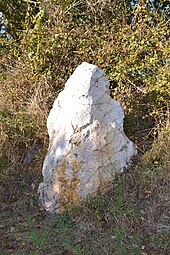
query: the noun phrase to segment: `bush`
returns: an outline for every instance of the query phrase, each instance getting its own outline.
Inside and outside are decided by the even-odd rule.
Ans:
[[[7,26],[7,32],[11,33],[12,38],[7,38],[5,34],[1,35],[2,62],[0,81],[0,98],[1,102],[0,109],[2,142],[2,160],[8,158],[6,165],[10,165],[9,151],[14,154],[16,165],[20,162],[29,147],[37,141],[43,140],[47,149],[47,141],[46,118],[55,98],[63,88],[66,81],[78,65],[85,61],[95,64],[104,69],[106,75],[110,81],[110,94],[120,101],[126,113],[126,131],[136,140],[141,140],[141,135],[145,136],[149,133],[156,135],[166,126],[169,120],[169,101],[170,97],[169,74],[169,29],[167,4],[164,0],[158,5],[153,6],[153,1],[142,1],[134,6],[127,1],[57,1],[53,0],[30,3],[23,1],[0,1],[1,6]],[[11,2],[14,10],[11,16]]]

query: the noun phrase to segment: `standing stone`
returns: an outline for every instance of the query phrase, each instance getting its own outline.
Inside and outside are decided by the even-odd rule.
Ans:
[[[95,195],[97,191],[104,192],[108,189],[114,179],[115,172],[123,172],[129,163],[132,156],[136,154],[136,150],[134,144],[128,139],[123,130],[123,125],[124,113],[119,103],[110,97],[109,92],[109,83],[104,75],[104,71],[94,65],[84,62],[78,66],[66,83],[65,88],[59,95],[55,101],[48,117],[47,124],[49,136],[49,149],[45,159],[42,172],[44,180],[39,186],[40,201],[42,205],[48,213],[62,212],[68,206],[75,204],[91,195]]]

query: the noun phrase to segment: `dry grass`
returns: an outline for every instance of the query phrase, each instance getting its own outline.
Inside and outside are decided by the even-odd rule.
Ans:
[[[1,254],[74,254],[94,255],[101,254],[119,255],[128,254],[167,255],[170,247],[169,236],[170,225],[169,224],[169,183],[170,179],[169,172],[170,167],[169,156],[169,129],[166,129],[158,143],[154,145],[152,150],[142,157],[138,163],[126,173],[121,175],[117,175],[115,180],[109,192],[102,197],[99,193],[95,198],[90,199],[79,207],[72,208],[72,210],[56,216],[52,218],[48,218],[39,206],[37,194],[37,183],[31,184],[36,181],[31,172],[29,173],[30,168],[27,168],[27,175],[24,171],[22,178],[18,180],[17,185],[18,189],[23,189],[23,195],[18,196],[17,200],[11,204],[4,201],[1,213],[2,220],[1,224],[2,232],[2,247]],[[17,193],[14,187],[14,183],[11,183],[13,191]],[[37,167],[35,163],[32,167]]]
[[[0,215],[2,219],[0,223],[1,233],[1,247],[0,254],[19,255],[58,255],[62,254],[107,255],[124,255],[128,254],[137,255],[168,255],[170,250],[169,235],[170,228],[169,224],[170,136],[169,116],[168,63],[161,65],[162,58],[168,58],[168,41],[166,37],[168,33],[167,23],[156,21],[161,28],[155,31],[155,26],[148,27],[143,34],[144,20],[136,24],[136,30],[132,30],[126,23],[130,13],[126,16],[127,11],[124,5],[124,1],[78,0],[74,1],[42,1],[48,16],[41,19],[33,19],[34,23],[29,31],[23,33],[19,42],[2,40],[3,48],[0,82],[0,170],[1,192],[0,196],[2,209]],[[46,126],[46,118],[54,100],[62,89],[65,82],[78,64],[83,61],[94,63],[104,69],[111,83],[111,94],[121,101],[126,113],[125,128],[127,135],[137,144],[139,151],[138,157],[133,167],[125,174],[117,176],[109,192],[104,196],[99,195],[76,208],[50,219],[46,215],[39,206],[37,190],[42,177],[41,172],[43,160],[48,146],[48,138]],[[43,148],[38,151],[33,161],[29,164],[23,164],[28,151],[34,145],[38,146],[43,144]],[[145,73],[141,68],[142,64],[148,68]],[[152,71],[154,66],[158,68],[153,75]],[[149,14],[145,12],[147,20]],[[143,72],[140,77],[138,71]]]

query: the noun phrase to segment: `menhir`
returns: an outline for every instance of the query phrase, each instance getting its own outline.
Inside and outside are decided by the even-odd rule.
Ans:
[[[78,202],[88,197],[96,194],[96,192],[106,192],[113,181],[116,172],[123,172],[131,161],[132,156],[136,155],[136,149],[133,143],[128,139],[123,130],[123,125],[124,113],[119,103],[110,97],[109,92],[109,83],[104,75],[104,71],[94,65],[84,62],[78,66],[66,83],[65,88],[59,95],[55,101],[48,117],[47,124],[49,136],[49,149],[45,159],[42,172],[44,178],[43,182],[39,186],[40,201],[42,205],[48,213],[62,212],[66,208],[71,205],[78,204]]]

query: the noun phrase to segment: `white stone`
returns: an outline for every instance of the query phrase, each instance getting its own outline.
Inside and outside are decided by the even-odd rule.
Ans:
[[[111,183],[114,179],[115,172],[123,172],[128,165],[132,157],[136,154],[136,150],[134,144],[128,139],[123,130],[123,125],[124,113],[119,103],[110,97],[109,92],[109,83],[104,75],[104,71],[94,65],[84,62],[78,66],[72,75],[65,84],[65,89],[59,95],[55,101],[48,117],[47,124],[49,136],[49,149],[44,161],[43,172],[44,181],[39,185],[40,201],[47,212],[52,213],[63,211],[65,207],[75,204],[91,195],[95,195],[97,191],[105,192],[109,188]]]

